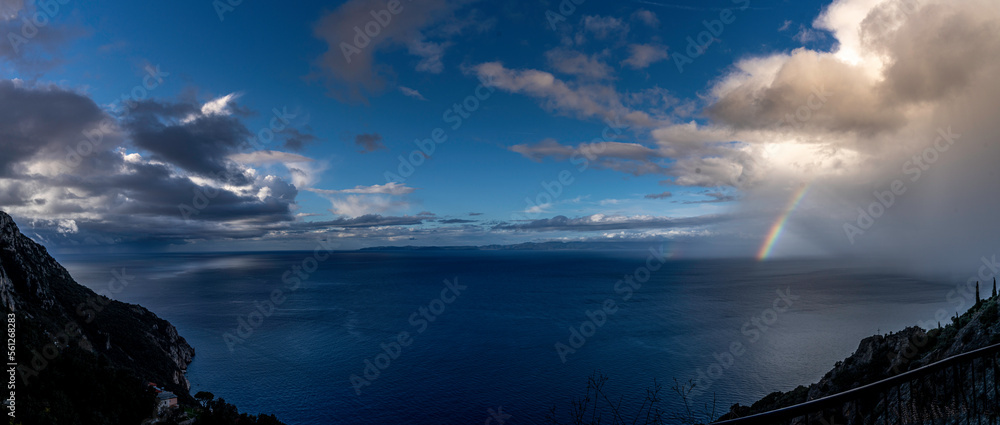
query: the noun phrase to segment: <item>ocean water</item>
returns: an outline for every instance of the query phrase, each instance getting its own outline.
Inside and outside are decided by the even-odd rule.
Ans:
[[[97,291],[108,290],[108,282],[123,269],[129,283],[114,298],[143,305],[174,324],[197,352],[188,372],[193,392],[207,390],[250,413],[273,413],[288,424],[485,423],[502,415],[507,424],[541,423],[552,406],[564,416],[574,399],[584,396],[588,376],[598,373],[608,376],[607,393],[622,400],[623,410],[633,412],[655,380],[663,384],[662,407],[668,411],[680,408],[679,399],[669,390],[674,380],[701,379],[694,405],[717,401],[720,411],[736,402],[749,403],[769,393],[815,382],[838,361],[850,355],[864,336],[898,330],[932,318],[939,308],[955,310],[945,299],[953,283],[887,273],[864,267],[804,260],[758,262],[734,260],[670,261],[645,277],[646,253],[459,251],[429,252],[338,252],[323,261],[314,261],[312,252],[218,253],[58,257],[77,281]],[[366,359],[379,373],[357,392],[350,376],[365,377]],[[252,323],[252,332],[241,341],[226,340],[226,333],[238,336],[241,320]],[[611,299],[616,311],[602,320],[598,313]],[[578,348],[561,359],[556,343]],[[634,288],[618,281],[628,276],[645,282]],[[266,305],[276,290],[282,291],[273,311]],[[446,280],[464,287],[457,296],[447,288]],[[395,348],[401,332],[408,332],[408,345]],[[583,333],[571,342],[571,327]],[[633,294],[625,301],[626,286]]]

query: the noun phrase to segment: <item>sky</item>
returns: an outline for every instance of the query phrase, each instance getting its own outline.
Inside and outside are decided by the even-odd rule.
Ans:
[[[157,2],[0,0],[0,208],[16,218],[25,232],[56,251],[311,249],[321,240],[346,249],[390,245],[478,245],[554,241],[621,241],[669,244],[677,257],[729,256],[765,259],[795,256],[824,256],[975,265],[1000,250],[992,234],[999,190],[996,110],[1000,99],[1000,6],[993,0],[732,0],[534,1],[416,0],[276,3],[230,0]]]

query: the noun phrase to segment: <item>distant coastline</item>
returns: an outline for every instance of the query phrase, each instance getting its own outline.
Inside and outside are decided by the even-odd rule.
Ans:
[[[378,251],[530,251],[543,250],[547,251],[562,250],[589,250],[593,251],[602,250],[640,251],[648,249],[652,243],[648,241],[644,242],[573,242],[551,241],[549,242],[532,242],[504,245],[496,244],[488,245],[432,246],[415,246],[411,245],[401,246],[381,246],[362,248],[358,250],[363,252]]]

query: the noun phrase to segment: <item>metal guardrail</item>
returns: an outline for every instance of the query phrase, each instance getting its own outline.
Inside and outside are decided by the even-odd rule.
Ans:
[[[973,425],[1000,424],[1000,397],[998,368],[1000,364],[1000,344],[990,346],[958,355],[873,383],[840,393],[788,407],[740,418],[717,422],[711,425],[862,425],[964,424]]]

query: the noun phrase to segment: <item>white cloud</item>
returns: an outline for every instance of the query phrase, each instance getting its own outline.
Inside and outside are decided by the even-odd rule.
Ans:
[[[349,217],[357,217],[372,214],[381,214],[405,210],[410,206],[407,202],[390,198],[386,196],[370,196],[350,195],[345,197],[331,198],[331,202],[332,206],[331,210],[334,214]]]
[[[630,56],[621,63],[635,69],[642,69],[646,68],[653,63],[667,59],[669,57],[666,46],[651,44],[629,44]]]
[[[629,30],[629,25],[621,19],[608,16],[584,16],[581,21],[583,31],[581,34],[585,33],[590,35],[599,40],[604,40],[614,36],[625,36]],[[577,39],[582,41],[582,35],[578,35]],[[578,40],[578,44],[582,42]]]
[[[631,15],[632,19],[637,20],[652,28],[656,28],[660,26],[660,21],[654,12],[644,9],[640,9],[635,12]]]
[[[572,84],[557,78],[551,73],[532,69],[522,70],[509,69],[499,62],[490,62],[475,66],[468,70],[480,78],[491,82],[494,87],[510,92],[524,94],[538,99],[544,109],[563,114],[574,115],[580,118],[595,118],[617,122],[621,120],[633,125],[646,126],[653,124],[653,120],[648,113],[627,108],[621,101],[621,97],[611,86],[584,83]]]
[[[562,47],[547,51],[545,55],[550,67],[561,73],[591,79],[600,80],[612,78],[614,72],[612,68],[605,63],[600,57],[605,55],[587,55],[577,51]]]
[[[408,87],[402,86],[397,87],[405,96],[412,97],[417,99],[426,101],[427,99],[418,91],[414,89]]]
[[[333,195],[338,194],[375,194],[398,195],[406,195],[414,192],[416,188],[407,187],[405,184],[394,182],[389,182],[383,185],[361,186],[357,186],[351,189],[334,190],[316,189],[309,189],[310,191],[321,194]]]

